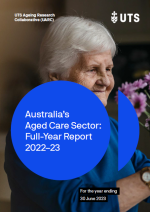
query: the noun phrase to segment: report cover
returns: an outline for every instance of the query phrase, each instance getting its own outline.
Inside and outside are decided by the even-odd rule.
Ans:
[[[93,1],[75,0],[46,0],[8,1],[1,0],[0,5],[1,32],[0,65],[0,194],[0,211],[5,212],[45,211],[60,212],[106,212],[122,212],[126,211],[133,212],[148,212],[150,208],[150,86],[150,1],[108,0]]]

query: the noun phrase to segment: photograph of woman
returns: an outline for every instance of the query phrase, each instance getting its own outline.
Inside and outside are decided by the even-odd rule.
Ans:
[[[13,147],[11,139],[11,132],[9,131],[6,140],[5,159],[4,168],[7,175],[9,184],[11,191],[11,212],[88,212],[138,212],[138,204],[143,201],[150,203],[150,160],[140,150],[136,150],[127,165],[118,172],[118,123],[115,119],[110,117],[111,135],[109,145],[105,154],[101,161],[89,172],[82,176],[71,180],[58,181],[47,179],[37,175],[28,169],[21,161],[18,157]],[[39,72],[43,83],[61,80],[74,82],[84,86],[93,92],[106,107],[108,98],[114,87],[115,83],[113,72],[113,58],[117,51],[117,46],[110,32],[101,22],[86,18],[77,16],[62,16],[50,23],[42,42],[40,50]],[[103,187],[120,188],[120,195],[109,195],[108,202],[79,202],[79,187]]]

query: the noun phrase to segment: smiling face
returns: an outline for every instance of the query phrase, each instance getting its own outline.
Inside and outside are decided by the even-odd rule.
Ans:
[[[106,106],[108,97],[114,86],[114,79],[112,73],[113,64],[110,50],[105,52],[96,54],[83,54],[79,61],[76,65],[72,67],[69,73],[69,77],[65,78],[66,79],[62,78],[62,80],[70,81],[75,82],[82,85],[90,90],[100,99],[104,106]]]

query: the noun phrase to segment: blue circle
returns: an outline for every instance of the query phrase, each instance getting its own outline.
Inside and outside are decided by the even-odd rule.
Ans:
[[[106,152],[110,137],[110,124],[107,112],[103,104],[95,94],[83,86],[72,82],[64,81],[47,82],[39,86],[30,91],[20,102],[17,107],[12,118],[11,129],[12,143],[13,141],[14,148],[18,156],[25,166],[35,173],[43,177],[54,180],[67,180],[79,177],[85,174],[95,167],[100,161]]]

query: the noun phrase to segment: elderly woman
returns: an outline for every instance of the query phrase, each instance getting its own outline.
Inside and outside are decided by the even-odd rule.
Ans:
[[[142,152],[136,150],[132,158],[124,168],[118,172],[117,165],[117,148],[117,138],[118,126],[116,121],[110,117],[111,135],[109,145],[107,150],[102,160],[98,163],[96,167],[86,174],[76,179],[61,181],[50,180],[39,176],[30,171],[19,159],[14,150],[11,140],[10,131],[7,137],[6,147],[5,170],[7,174],[11,190],[11,211],[14,212],[66,212],[116,212],[120,211],[123,212],[127,211],[134,212],[138,212],[138,203],[144,200],[150,203],[150,178],[150,162]],[[114,80],[112,72],[113,64],[112,59],[116,51],[116,45],[107,29],[100,23],[86,19],[77,17],[60,17],[53,23],[51,23],[42,43],[40,58],[40,72],[43,82],[62,80],[70,81],[78,83],[91,90],[102,102],[106,107],[108,97],[114,86]],[[97,187],[120,187],[120,195],[108,195],[108,202],[79,202],[79,187],[88,187],[92,188]]]

